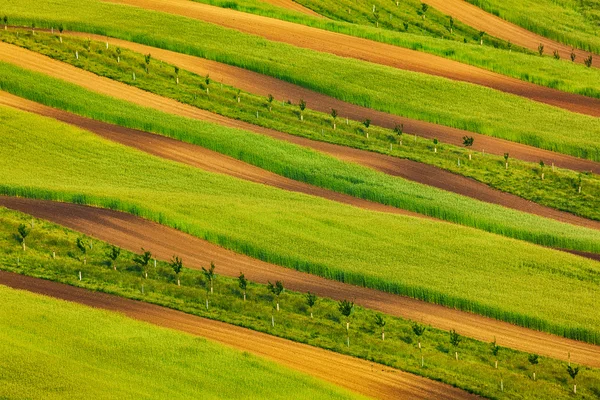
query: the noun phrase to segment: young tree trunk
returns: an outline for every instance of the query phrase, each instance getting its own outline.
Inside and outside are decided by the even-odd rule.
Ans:
[[[209,308],[209,302],[208,298],[206,298],[205,304],[206,306],[207,311]]]
[[[577,386],[575,383],[573,386],[573,393],[575,394],[578,392],[576,390]]]
[[[23,251],[26,251],[26,246],[24,238],[22,241],[22,247]]]
[[[311,310],[310,314],[311,320],[313,317],[313,313]]]
[[[79,59],[78,55],[78,51],[75,52],[76,57],[77,61]]]
[[[120,63],[120,56],[117,57],[117,62]]]
[[[83,264],[86,265],[87,263],[87,258],[88,257],[84,256]]]
[[[533,372],[533,380],[536,381],[536,374],[537,373]]]
[[[501,392],[505,391],[504,390],[503,380],[502,378],[500,382]]]
[[[274,327],[274,318],[273,314],[271,319],[272,327]]]
[[[109,44],[107,40],[106,45],[106,49],[110,48],[109,47]]]
[[[582,188],[583,187],[579,186],[578,191],[578,193],[581,193],[582,192]]]
[[[211,279],[210,284],[210,293],[213,294],[213,283]]]
[[[495,369],[498,369],[498,360],[495,360]]]
[[[303,115],[301,112],[300,116],[300,120],[303,121]]]
[[[545,174],[543,172],[541,175],[541,179],[544,180],[544,178]]]
[[[506,162],[505,165],[505,169],[508,170],[508,162]]]
[[[133,77],[134,82],[136,79],[135,72],[131,73],[134,75],[132,75]]]
[[[279,306],[279,302],[277,300],[276,305],[276,309],[279,313],[280,309]]]
[[[424,357],[422,354],[421,359],[421,367],[424,367]]]
[[[148,274],[146,270],[145,273],[145,278],[148,279]]]
[[[56,259],[56,255],[55,251],[53,251],[52,256],[53,259]]]
[[[334,131],[336,128],[336,124],[334,121],[333,126]]]
[[[62,36],[59,36],[59,40],[61,44],[63,43],[62,38]]]
[[[207,95],[209,95],[209,89],[207,86],[206,91]],[[238,101],[239,103],[239,99],[238,97]]]
[[[244,291],[243,296],[243,300],[246,301],[246,291]]]
[[[418,347],[421,351],[421,343],[419,339],[418,343]]]
[[[437,147],[434,147],[434,153],[437,153]]]
[[[79,278],[80,282],[82,279],[82,273],[83,272],[79,271]]]
[[[366,135],[367,140],[369,137],[369,133],[367,130]]]
[[[386,340],[385,339],[385,333],[386,332],[382,331],[382,341]]]
[[[180,281],[179,276],[177,280],[177,285],[180,286]]]
[[[455,358],[457,362],[458,360],[458,353],[459,352],[455,351]]]
[[[176,83],[178,86],[179,82],[179,78],[177,75],[176,79]]]
[[[472,160],[472,155],[473,154],[469,153],[469,160]]]
[[[114,271],[117,271],[116,264],[117,263],[113,263],[113,267]]]

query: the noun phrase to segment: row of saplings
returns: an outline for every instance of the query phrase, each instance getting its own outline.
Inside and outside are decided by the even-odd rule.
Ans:
[[[338,302],[338,310],[345,319],[346,325],[346,345],[350,347],[350,319],[355,307],[354,302],[345,299]],[[148,270],[152,259],[156,268],[156,261],[150,252],[142,248],[142,252],[133,257],[133,261],[143,273],[144,278],[148,279]],[[206,310],[209,310],[209,292],[212,296],[214,290],[215,272],[216,266],[212,261],[209,268],[202,267],[202,272],[207,282]],[[283,281],[272,283],[268,280],[267,290],[275,296],[275,311],[280,312],[280,296],[285,292]],[[80,237],[76,239],[76,246],[81,253],[81,261],[86,265],[88,251],[94,248],[92,242]],[[105,255],[109,265],[117,272],[117,261],[121,254],[121,248],[112,245]],[[421,352],[421,367],[424,367],[424,357],[422,352],[421,339],[427,328],[424,324],[412,323],[412,330],[418,340],[418,347]],[[169,264],[175,275],[177,282],[177,286],[181,286],[180,275],[183,270],[183,260],[177,256],[173,256]],[[30,226],[23,224],[19,225],[17,235],[24,251],[26,251],[26,240],[34,225],[32,220]],[[449,341],[454,349],[455,359],[459,360],[458,348],[463,338],[454,330],[450,330],[449,335]],[[381,340],[385,340],[385,328],[387,322],[382,314],[375,314],[374,324],[381,329]],[[314,293],[309,292],[304,295],[310,314],[310,318],[313,318],[313,308],[316,304],[318,299]],[[243,301],[247,300],[246,292],[249,282],[242,272],[238,277],[238,284],[243,296]],[[574,368],[569,361],[566,371],[573,380],[573,392],[576,393],[577,388],[575,380],[580,370],[579,366]],[[536,380],[535,366],[539,364],[540,358],[537,354],[530,354],[527,359],[533,368],[532,379]],[[490,345],[491,354],[495,357],[495,368],[498,369],[498,355],[500,348],[495,339]],[[271,327],[275,326],[274,312],[271,316]],[[500,387],[504,392],[504,383],[501,378]],[[79,271],[79,279],[82,280],[82,275]],[[53,251],[52,257],[56,256]]]

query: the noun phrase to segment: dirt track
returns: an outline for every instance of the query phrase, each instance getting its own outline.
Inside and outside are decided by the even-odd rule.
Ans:
[[[191,315],[163,307],[48,281],[7,272],[0,271],[0,284],[17,289],[28,291],[97,308],[121,313],[127,317],[202,337],[242,351],[246,351],[333,384],[370,397],[381,399],[396,399],[400,398],[421,399],[476,399],[477,397],[450,386],[414,375],[366,361],[283,339],[236,326]]]
[[[573,362],[593,367],[600,368],[600,347],[523,328],[495,320],[404,297],[333,281],[270,264],[232,252],[176,230],[124,213],[72,204],[6,197],[0,196],[0,205],[51,221],[131,251],[137,252],[142,246],[152,252],[158,259],[169,260],[173,254],[178,254],[189,268],[199,268],[214,260],[219,274],[235,277],[242,271],[251,281],[265,283],[269,280],[282,280],[290,290],[303,292],[310,291],[320,296],[336,299],[354,298],[359,305],[386,313],[425,323],[444,330],[456,329],[460,334],[488,342],[496,337],[499,345],[564,360],[570,351]]]
[[[243,129],[267,135],[282,140],[297,142],[301,139],[286,134],[222,116],[138,89],[134,87],[105,78],[19,47],[0,42],[0,61],[8,62],[18,66],[45,74],[83,87],[96,92],[147,107],[153,108],[176,115],[213,122],[226,126]],[[542,160],[547,164],[555,163],[559,167],[582,171],[592,171],[600,174],[600,163],[570,156],[483,135],[473,134],[469,132],[431,124],[422,123],[422,129],[429,132],[424,137],[435,137],[446,143],[461,144],[463,135],[469,135],[474,137],[477,144],[476,149],[483,148],[485,152],[500,155],[509,152],[512,158],[535,162]],[[399,118],[386,114],[371,111],[367,116],[373,116],[372,120],[375,125],[379,121],[389,121],[397,124]],[[361,108],[349,105],[349,109],[358,112]],[[406,127],[410,121],[402,119]],[[366,114],[361,114],[360,121],[364,118]],[[340,106],[340,117],[346,117],[341,112]],[[305,100],[312,101],[308,96]],[[319,101],[315,98],[315,104]]]
[[[0,104],[56,119],[93,132],[103,137],[157,156],[180,162],[209,171],[224,174],[290,191],[303,193],[375,211],[409,215],[423,218],[424,215],[365,200],[289,179],[205,148],[162,136],[93,120],[60,110],[52,108],[0,91]],[[335,157],[364,165],[391,175],[399,176],[484,201],[573,224],[600,230],[600,222],[579,217],[534,203],[515,196],[498,191],[478,182],[426,165],[411,161],[334,145],[316,146],[320,143],[305,139],[301,144],[314,147]],[[582,254],[589,258],[590,254]]]
[[[369,40],[279,20],[203,4],[187,0],[106,0],[110,2],[132,5],[153,10],[182,15],[247,33],[261,36],[269,40],[284,42],[295,46],[333,54],[344,57],[354,58],[401,69],[445,77],[450,79],[468,82],[488,87],[580,113],[600,117],[600,100],[559,91],[501,75],[472,66],[429,54]]]
[[[571,53],[572,47],[552,40],[534,33],[493,15],[463,0],[429,0],[428,4],[442,12],[480,31],[484,31],[490,35],[506,40],[510,40],[514,44],[527,48],[533,51],[537,51],[540,43],[544,45],[546,54],[552,54],[554,50],[558,50],[562,58],[569,59]],[[577,55],[576,62],[583,63],[583,60],[588,57],[590,53],[582,50],[575,50],[575,54]],[[593,65],[597,67],[600,66],[600,57],[594,55],[593,60]]]

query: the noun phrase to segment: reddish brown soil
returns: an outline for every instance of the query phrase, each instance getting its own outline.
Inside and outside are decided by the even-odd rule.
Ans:
[[[268,135],[277,139],[300,141],[302,138],[291,138],[286,134],[215,114],[114,81],[77,68],[16,46],[0,43],[0,60],[72,83],[96,92],[140,105],[157,109],[169,113],[186,117],[203,120]],[[303,92],[310,108],[318,109],[330,104],[336,104],[341,117],[356,115],[356,119],[361,120],[368,116],[375,124],[392,127],[400,121],[413,132],[431,138],[435,137],[444,142],[458,145],[462,144],[462,137],[466,135],[474,136],[476,145],[475,149],[499,155],[509,152],[512,158],[535,162],[542,160],[547,164],[580,171],[592,171],[600,174],[600,163],[599,163],[483,135],[473,134],[469,132],[427,123],[402,119],[398,117],[351,105],[308,91]],[[206,61],[192,57],[188,61],[197,60],[201,68],[205,65],[219,66],[223,64],[202,64]],[[280,81],[258,75],[270,85]],[[262,86],[263,80],[246,81],[257,87]],[[243,70],[235,69],[224,69],[228,75]],[[158,49],[153,49],[152,54],[167,55]],[[282,86],[286,92],[294,88],[305,90],[293,86]],[[246,71],[249,78],[257,74]],[[342,111],[348,112],[345,116]]]
[[[71,204],[0,196],[0,205],[42,218],[135,252],[143,247],[149,250],[159,259],[169,260],[174,253],[182,257],[187,267],[199,269],[214,260],[219,274],[236,277],[242,270],[249,280],[263,284],[269,281],[282,280],[290,290],[302,292],[310,291],[320,296],[338,300],[352,298],[361,306],[431,325],[442,330],[456,329],[460,334],[484,341],[491,341],[496,336],[499,345],[564,360],[570,352],[573,362],[600,369],[600,347],[547,334],[476,315],[404,297],[329,280],[267,263],[232,252],[181,232],[125,213]]]
[[[377,364],[243,328],[187,314],[155,305],[74,287],[41,279],[0,271],[0,284],[17,289],[24,290],[92,307],[120,313],[130,318],[203,337],[208,339],[242,351],[246,351],[333,384],[373,398],[384,399],[408,398],[413,399],[474,399],[478,397],[450,386]]]
[[[561,58],[570,59],[572,47],[552,40],[534,33],[493,15],[463,0],[431,0],[427,3],[442,12],[480,31],[484,31],[490,35],[499,38],[510,41],[515,44],[537,52],[539,44],[545,45],[545,54],[553,54],[554,50],[558,50]],[[576,62],[583,63],[583,60],[588,57],[591,53],[580,50],[575,50],[576,58]],[[594,54],[593,59],[593,65],[597,67],[600,65],[600,57]]]
[[[182,15],[247,33],[261,36],[269,40],[287,43],[295,46],[333,54],[344,57],[354,58],[401,69],[445,77],[451,79],[477,84],[520,96],[575,112],[600,117],[600,100],[579,95],[572,94],[536,85],[430,54],[298,24],[203,4],[187,0],[107,0],[111,2],[131,5],[148,9]]]

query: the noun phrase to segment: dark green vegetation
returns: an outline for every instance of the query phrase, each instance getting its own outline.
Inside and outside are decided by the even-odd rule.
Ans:
[[[99,206],[128,212],[178,229],[230,249],[262,260],[344,282],[365,286],[474,312],[528,327],[600,344],[599,321],[595,300],[600,266],[597,262],[470,228],[424,219],[367,211],[310,196],[287,192],[265,186],[206,172],[162,159],[98,138],[92,134],[46,118],[0,107],[1,145],[5,162],[0,164],[1,193]],[[598,232],[570,227],[576,235],[570,242],[597,245]],[[43,92],[42,80],[36,80],[37,88]],[[28,126],[27,135],[22,135],[22,126]],[[545,293],[544,302],[540,301],[538,293]],[[540,233],[551,228],[538,226]]]
[[[395,131],[370,126],[367,139],[365,125],[356,121],[346,121],[335,113],[336,119],[332,116],[310,110],[309,104],[300,123],[300,108],[296,105],[241,92],[236,88],[221,85],[208,77],[195,75],[163,62],[149,59],[152,66],[150,74],[146,73],[146,56],[141,54],[117,48],[107,50],[104,43],[68,37],[61,44],[56,36],[38,33],[34,36],[23,31],[17,38],[15,32],[5,33],[0,32],[0,39],[41,53],[103,76],[167,97],[233,118],[280,131],[313,139],[391,155],[433,165],[480,181],[500,190],[517,195],[544,205],[576,214],[587,218],[600,220],[600,182],[596,175],[580,173],[514,160],[507,171],[503,157],[475,153],[475,159],[469,147],[474,143],[469,141],[464,148],[450,145],[439,145],[436,154],[433,150],[431,141],[404,134],[400,123]],[[345,190],[347,194],[357,195],[375,201],[382,201],[380,197],[376,197]],[[582,182],[582,193],[578,193],[580,178]],[[327,186],[327,188],[340,191],[339,187]],[[281,174],[281,169],[272,171]],[[73,56],[77,50],[78,59]],[[434,217],[439,214],[426,214]],[[258,165],[271,170],[268,166]]]
[[[26,7],[24,3],[11,0],[5,7],[8,13],[15,14],[15,22],[30,25],[33,18],[37,25],[50,28],[66,22],[69,29],[108,35],[198,56],[242,67],[283,79],[352,103],[407,117],[419,119],[481,133],[593,160],[600,160],[600,148],[595,138],[600,130],[600,119],[572,113],[486,88],[417,73],[404,71],[347,58],[343,58],[265,40],[261,38],[182,17],[88,0],[76,3],[72,0],[59,0],[50,7],[36,6]],[[161,29],[148,31],[148,26],[161,26]]]
[[[127,398],[162,399],[188,399],[192,397],[206,399],[228,399],[253,398],[286,399],[291,391],[297,399],[357,399],[362,397],[246,353],[239,352],[204,339],[138,322],[115,314],[0,286],[1,305],[0,310],[0,372],[0,399],[123,399]],[[34,265],[46,262],[47,257],[40,252],[26,259]],[[48,232],[43,239],[64,241],[60,234]]]
[[[202,272],[185,268],[177,276],[169,264],[159,261],[156,268],[150,267],[148,279],[144,278],[143,270],[134,261],[136,255],[123,250],[114,264],[106,254],[113,252],[113,247],[91,238],[83,238],[89,248],[87,263],[83,265],[81,255],[74,242],[80,237],[78,233],[35,219],[29,249],[24,253],[14,236],[19,224],[28,224],[33,220],[22,214],[0,208],[0,268],[27,275],[40,277],[174,308],[193,314],[230,323],[391,366],[450,384],[492,398],[501,397],[531,399],[552,399],[569,398],[571,382],[564,362],[542,357],[536,367],[537,381],[533,383],[527,354],[500,347],[494,356],[489,344],[461,337],[459,346],[452,346],[449,333],[428,327],[420,337],[415,336],[413,323],[399,318],[378,314],[370,310],[355,306],[350,315],[350,348],[346,344],[346,318],[339,312],[339,303],[319,297],[311,309],[306,295],[286,290],[279,296],[280,312],[276,311],[276,296],[264,285],[247,282],[247,301],[237,279],[218,275],[219,267],[215,268],[214,293],[210,294],[210,283]],[[581,398],[592,398],[600,392],[600,373],[595,369],[582,368],[578,380],[578,391]],[[381,339],[381,321],[378,325],[378,317],[385,322],[385,341]],[[501,378],[506,392],[499,391]],[[455,349],[459,354],[459,361],[455,360]],[[17,256],[20,260],[20,266],[15,265]],[[52,259],[52,252],[56,252],[56,259]],[[420,339],[422,350],[417,347]],[[176,285],[179,278],[182,286]],[[494,367],[498,359],[498,370]]]

